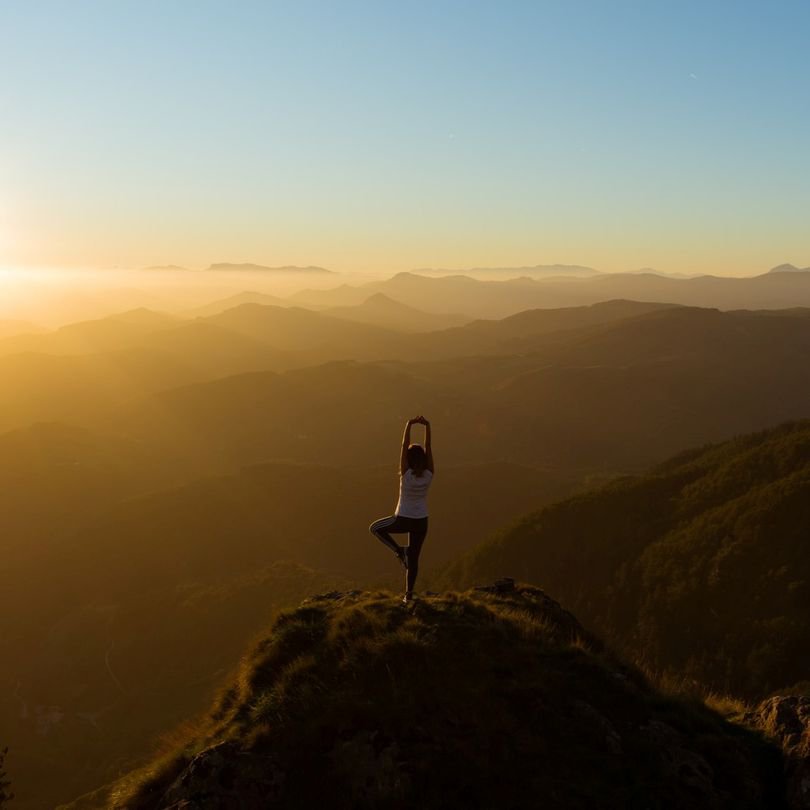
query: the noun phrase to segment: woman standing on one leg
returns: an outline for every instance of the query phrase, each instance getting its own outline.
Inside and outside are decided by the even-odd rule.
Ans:
[[[413,599],[413,590],[417,575],[420,552],[428,529],[427,495],[434,473],[430,423],[422,415],[408,420],[404,433],[400,457],[400,469],[399,498],[394,514],[371,523],[369,530],[396,555],[406,570],[405,594],[402,601],[406,604]],[[409,442],[412,424],[423,424],[425,429],[425,446]],[[390,535],[408,533],[409,546],[400,546]]]

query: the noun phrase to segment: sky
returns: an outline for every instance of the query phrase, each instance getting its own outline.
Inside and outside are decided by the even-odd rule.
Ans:
[[[86,0],[0,0],[0,267],[129,268],[162,263],[197,267],[223,261],[326,266],[335,270],[385,273],[423,267],[511,266],[570,262],[615,271],[652,267],[667,272],[753,274],[783,262],[810,266],[810,94],[810,4],[805,0],[665,0],[453,1],[320,1]]]

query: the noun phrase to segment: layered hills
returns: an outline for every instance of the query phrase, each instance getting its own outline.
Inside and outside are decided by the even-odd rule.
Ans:
[[[54,581],[63,584],[58,593],[45,594],[40,602],[9,616],[6,593],[0,630],[4,641],[4,663],[0,686],[0,725],[13,750],[14,806],[27,810],[49,809],[117,776],[143,757],[156,737],[201,711],[257,631],[279,611],[314,591],[350,585],[344,578],[289,562],[278,561],[217,582],[189,581],[144,583],[142,590],[117,596],[99,594],[104,572],[96,568],[96,580],[76,576],[77,567],[50,574],[50,583],[28,576],[13,589],[41,593]],[[89,588],[83,600],[66,599],[66,588]],[[125,568],[129,562],[125,551],[119,550],[118,565]],[[35,623],[48,630],[32,634]]]
[[[641,468],[685,447],[805,416],[810,410],[810,310],[724,311],[616,301],[564,310],[533,310],[495,321],[480,321],[424,334],[409,334],[301,309],[245,304],[214,315],[139,334],[135,342],[118,349],[60,356],[48,350],[0,356],[0,429],[11,429],[36,421],[62,421],[124,433],[191,457],[209,455],[238,464],[274,459],[322,462],[324,453],[337,454],[344,443],[338,423],[362,415],[365,430],[355,434],[350,464],[374,464],[393,422],[403,420],[414,407],[440,417],[449,428],[443,435],[444,449],[457,461],[500,460],[589,471]],[[108,323],[103,330],[121,327],[121,340],[134,341],[132,324]]]
[[[801,422],[684,453],[640,476],[623,478],[534,512],[449,567],[440,581],[460,585],[509,572],[554,591],[585,621],[611,639],[628,654],[652,667],[715,689],[755,698],[781,689],[805,686],[810,678],[807,639],[810,635],[810,556],[806,539],[810,530],[810,422]]]
[[[794,272],[764,273],[754,277],[704,276],[680,278],[650,272],[554,277],[519,275],[509,279],[492,278],[478,279],[467,275],[431,276],[405,272],[386,279],[355,286],[345,284],[329,289],[308,289],[297,292],[290,298],[301,305],[333,306],[358,304],[374,293],[383,293],[403,303],[437,312],[451,301],[454,309],[474,317],[499,318],[530,308],[555,308],[587,305],[617,298],[641,301],[661,301],[688,306],[713,307],[725,310],[810,306],[810,273]]]
[[[7,355],[25,352],[38,352],[60,355],[82,354],[126,348],[137,345],[145,336],[173,325],[177,321],[174,317],[145,308],[139,308],[118,313],[102,318],[70,324],[49,332],[23,333],[0,340],[0,354]]]
[[[154,737],[208,705],[214,689],[252,636],[263,628],[278,609],[293,605],[309,593],[359,582],[401,583],[401,570],[391,554],[367,532],[370,521],[392,511],[396,496],[395,456],[389,466],[365,469],[275,463],[246,468],[237,473],[179,483],[171,477],[192,472],[188,466],[160,448],[67,425],[37,425],[0,437],[0,534],[4,558],[0,576],[0,631],[4,664],[0,673],[0,726],[14,748],[15,804],[23,810],[55,805],[108,780],[146,754]],[[545,496],[549,501],[567,491],[559,478],[528,467],[480,464],[468,467],[443,466],[437,483],[431,530],[444,539],[425,550],[424,561],[428,567],[465,551]],[[46,767],[51,777],[45,783],[38,776]]]
[[[208,303],[182,312],[185,317],[205,317],[219,313],[243,304],[257,304],[275,306],[282,306],[289,305],[285,298],[256,291],[244,291]]]
[[[238,651],[278,611],[318,588],[395,585],[402,573],[365,528],[395,505],[397,444],[404,419],[420,411],[432,416],[439,465],[424,572],[453,560],[516,518],[606,477],[640,471],[678,451],[810,413],[810,312],[804,308],[732,312],[619,299],[558,310],[542,308],[445,327],[449,312],[465,309],[408,304],[390,294],[366,290],[360,303],[315,310],[250,295],[183,318],[141,309],[0,342],[0,432],[0,464],[0,633],[4,666],[0,674],[0,724],[13,737],[15,784],[20,810],[52,805],[110,779],[144,755],[151,739],[181,717],[199,712]],[[805,563],[798,538],[807,525],[793,472],[780,478],[763,458],[735,462],[739,440],[725,449],[694,453],[542,514],[557,516],[502,559],[492,543],[449,570],[443,588],[514,574],[554,592],[628,657],[677,678],[754,698],[807,680],[799,644],[806,634]],[[768,454],[792,464],[805,449],[789,428]],[[712,489],[717,470],[734,467],[748,488]],[[498,295],[503,287],[475,287],[474,296]],[[47,761],[52,777],[49,788],[37,777]],[[773,560],[765,549],[774,534]]]
[[[587,266],[554,264],[550,265],[516,266],[506,267],[476,267],[452,270],[437,268],[419,268],[413,272],[422,275],[470,275],[474,277],[545,277],[574,276],[587,277],[599,275],[600,271]]]
[[[182,452],[199,456],[201,449],[249,463],[274,458],[316,462],[345,450],[343,426],[358,418],[364,427],[352,435],[351,463],[373,464],[391,431],[391,422],[404,420],[412,409],[428,412],[443,423],[442,450],[463,463],[497,459],[573,471],[611,471],[643,468],[689,446],[759,429],[810,413],[810,313],[758,313],[658,307],[641,314],[568,329],[546,329],[547,318],[559,325],[563,318],[540,311],[495,322],[475,323],[439,333],[407,336],[407,360],[343,361],[285,371],[239,375],[164,391],[114,416],[133,435],[184,448]],[[396,341],[388,338],[356,350],[394,354]],[[566,315],[574,323],[584,314],[579,310]]]
[[[319,266],[282,266],[274,267],[261,265],[253,263],[213,263],[206,269],[211,272],[218,272],[288,274],[331,274],[335,272]]]
[[[783,789],[776,751],[755,734],[728,723],[704,707],[662,696],[637,671],[621,662],[557,603],[535,587],[494,588],[430,595],[406,611],[391,592],[336,591],[306,600],[299,608],[284,613],[253,647],[208,713],[181,730],[163,753],[144,768],[68,806],[73,810],[100,808],[151,810],[174,808],[292,808],[326,806],[338,808],[460,807],[641,808],[779,808]]]
[[[29,334],[47,331],[45,328],[31,322],[17,319],[0,319],[0,339],[11,337],[23,334]]]
[[[468,316],[461,314],[427,312],[397,301],[382,293],[377,293],[372,295],[359,305],[334,307],[323,310],[329,316],[407,332],[430,332],[464,324],[471,320]]]

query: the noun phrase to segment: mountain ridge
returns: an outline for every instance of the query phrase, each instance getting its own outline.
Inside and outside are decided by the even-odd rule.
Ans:
[[[528,308],[555,308],[581,306],[612,299],[625,299],[724,309],[775,309],[810,305],[810,273],[765,273],[748,277],[714,276],[709,275],[681,278],[651,273],[628,273],[600,274],[593,277],[480,279],[462,275],[448,276],[431,276],[405,271],[384,280],[370,282],[357,286],[346,284],[326,289],[303,289],[291,296],[294,300],[319,306],[356,305],[373,292],[383,292],[407,304],[435,311],[437,306],[430,301],[452,301],[455,308],[473,317],[503,317]]]
[[[359,304],[329,307],[320,310],[321,314],[352,321],[370,324],[406,332],[432,332],[466,324],[471,320],[468,316],[458,313],[442,313],[428,312],[400,301],[382,292],[375,292]]]
[[[525,276],[529,277],[538,276],[544,277],[563,276],[575,276],[586,277],[600,275],[602,272],[588,266],[557,264],[550,265],[539,265],[504,267],[475,267],[463,269],[418,268],[411,272],[416,274],[445,275],[457,276],[469,273]]]
[[[222,262],[209,265],[205,272],[246,272],[271,273],[320,274],[335,274],[335,272],[319,266],[279,266],[275,267],[262,265],[253,263],[234,263]]]
[[[124,808],[128,810],[297,808],[327,804],[338,809],[418,806],[430,810],[458,805],[473,808],[547,806],[563,810],[590,807],[780,808],[783,786],[777,750],[746,729],[728,723],[708,709],[661,695],[635,670],[618,659],[570,613],[540,589],[506,580],[460,593],[428,594],[407,610],[387,591],[333,591],[315,596],[279,616],[267,634],[254,645],[207,715],[179,732],[174,745],[139,771],[63,809]]]
[[[767,271],[767,274],[792,273],[806,273],[810,272],[810,267],[801,268],[789,263],[785,263],[776,266]]]

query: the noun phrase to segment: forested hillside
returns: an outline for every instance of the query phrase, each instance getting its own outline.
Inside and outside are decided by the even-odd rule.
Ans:
[[[810,680],[810,543],[810,422],[800,422],[684,453],[640,476],[624,478],[530,514],[444,571],[439,581],[461,585],[508,573],[556,592],[581,617],[642,662],[684,678],[694,678],[709,687],[754,697]]]

